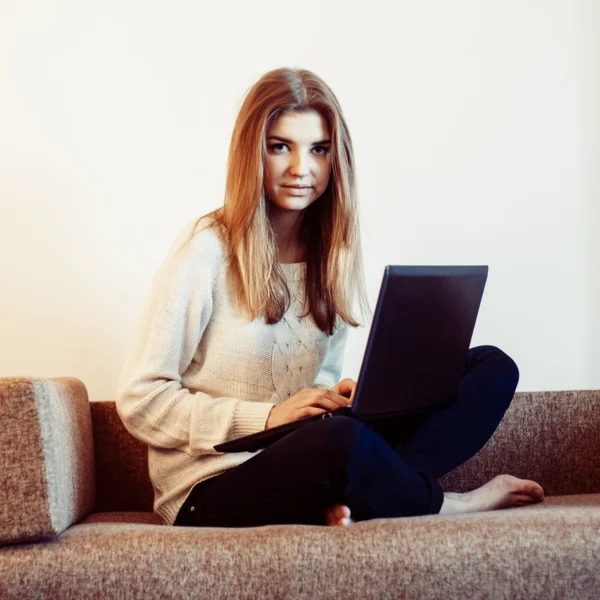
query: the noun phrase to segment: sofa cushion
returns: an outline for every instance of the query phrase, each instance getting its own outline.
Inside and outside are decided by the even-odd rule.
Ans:
[[[29,378],[0,378],[0,544],[50,539],[92,511],[95,497],[95,475],[89,399],[84,384],[76,378],[39,379]]]
[[[118,597],[151,599],[166,598],[251,598],[255,600],[279,598],[385,599],[390,598],[489,598],[492,591],[495,598],[594,598],[600,585],[600,494],[556,497],[547,497],[542,503],[516,508],[458,515],[436,515],[364,521],[345,527],[334,527],[275,525],[252,528],[190,528],[127,522],[94,522],[78,523],[50,542],[0,547],[0,596],[15,598],[43,597],[58,600],[77,597],[95,598]]]

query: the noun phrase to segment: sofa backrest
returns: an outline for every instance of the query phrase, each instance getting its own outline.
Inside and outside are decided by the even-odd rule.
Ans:
[[[521,478],[536,481],[543,487],[546,496],[600,493],[600,391],[572,391],[526,392],[516,393],[511,404],[493,435],[477,454],[438,480],[445,491],[465,492],[481,486],[496,475],[506,473]]]
[[[600,492],[600,391],[558,391],[554,392],[523,392],[517,393],[494,434],[481,450],[463,464],[438,479],[444,491],[466,492],[482,485],[498,474],[506,473],[522,478],[537,481],[544,489],[546,495],[559,495]],[[141,511],[152,510],[153,492],[148,473],[147,446],[133,438],[117,415],[115,401],[91,402],[96,467],[96,511],[132,510]]]
[[[148,471],[148,446],[134,438],[126,429],[116,410],[115,401],[96,401],[90,403],[96,467],[96,495],[95,512],[123,511],[153,511],[154,494]]]

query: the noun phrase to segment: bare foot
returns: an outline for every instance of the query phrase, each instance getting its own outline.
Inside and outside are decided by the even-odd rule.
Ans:
[[[543,489],[536,481],[522,479],[506,474],[497,476],[479,488],[466,493],[456,493],[448,492],[444,494],[444,501],[439,514],[444,514],[485,511],[526,505],[543,501],[544,497]]]
[[[341,504],[336,504],[326,510],[326,524],[329,526],[343,526],[352,524],[354,522],[350,518],[351,513],[349,507]]]

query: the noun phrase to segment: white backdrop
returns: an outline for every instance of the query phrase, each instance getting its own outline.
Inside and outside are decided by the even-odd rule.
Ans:
[[[0,376],[80,377],[93,400],[114,400],[117,380],[153,276],[176,236],[192,219],[222,205],[228,145],[235,117],[246,90],[266,71],[283,65],[309,68],[329,82],[342,104],[355,145],[368,290],[373,308],[385,264],[488,264],[490,273],[472,345],[493,344],[503,348],[520,365],[520,391],[600,388],[600,147],[600,4],[595,0],[544,0],[492,2],[469,0],[417,2],[372,0],[369,4],[311,0],[298,4],[270,0],[198,2],[0,0],[0,271],[3,307],[0,313]],[[343,376],[357,379],[369,324],[350,335]]]

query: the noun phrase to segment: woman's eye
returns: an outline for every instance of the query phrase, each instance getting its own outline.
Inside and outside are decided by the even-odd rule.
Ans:
[[[324,155],[328,153],[329,152],[328,148],[327,148],[323,146],[314,146],[316,147],[312,150],[321,150],[317,152],[315,152],[315,154],[320,155]],[[278,143],[270,146],[271,150],[279,151],[283,149],[283,148],[287,148],[287,144],[282,143]]]

